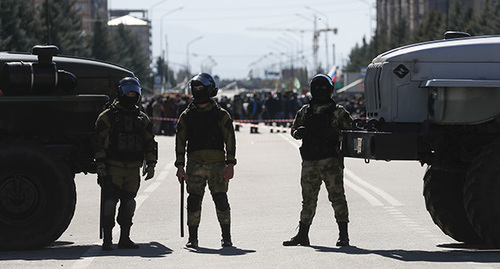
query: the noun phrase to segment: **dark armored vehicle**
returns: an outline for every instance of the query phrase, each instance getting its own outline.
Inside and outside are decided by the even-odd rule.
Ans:
[[[35,46],[31,54],[0,52],[0,67],[2,67],[0,85],[0,250],[33,249],[43,247],[55,241],[67,228],[73,216],[76,202],[76,195],[74,179],[76,173],[91,173],[95,172],[91,139],[95,121],[107,102],[115,96],[118,83],[121,78],[134,75],[130,70],[111,64],[82,58],[62,56],[54,56],[59,52],[56,46]]]

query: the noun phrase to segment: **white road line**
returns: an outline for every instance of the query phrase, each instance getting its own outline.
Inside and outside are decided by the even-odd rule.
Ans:
[[[349,187],[355,191],[368,201],[372,206],[384,206],[384,204],[375,197],[369,193],[365,190],[349,181],[345,181],[344,184]]]
[[[377,187],[376,187],[365,181],[356,175],[350,170],[346,168],[344,170],[346,175],[351,179],[355,181],[361,185],[371,190],[380,196],[388,202],[393,206],[401,206],[404,205],[395,198],[389,194]]]

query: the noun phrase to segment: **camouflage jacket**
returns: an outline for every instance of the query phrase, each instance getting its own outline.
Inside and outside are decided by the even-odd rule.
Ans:
[[[96,161],[110,163],[116,166],[131,167],[140,167],[145,160],[147,164],[156,164],[158,157],[157,146],[152,129],[152,124],[148,116],[137,107],[135,109],[129,110],[120,105],[119,101],[115,100],[111,106],[100,114],[95,124],[95,131],[93,140],[94,156]],[[135,126],[133,131],[134,139],[126,139],[126,143],[125,147],[130,144],[130,140],[134,140],[135,145],[130,146],[132,149],[125,148],[124,152],[133,152],[135,157],[131,159],[127,159],[112,153],[113,145],[121,143],[118,139],[113,137],[113,129],[118,125],[119,118],[123,118],[126,126]],[[126,130],[132,127],[125,127]]]

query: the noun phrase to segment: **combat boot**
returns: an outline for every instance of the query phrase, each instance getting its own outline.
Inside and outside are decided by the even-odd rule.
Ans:
[[[126,226],[128,227],[121,227],[120,238],[118,245],[118,248],[121,249],[135,249],[139,248],[139,245],[135,244],[130,238],[130,226]]]
[[[338,222],[339,234],[339,238],[337,241],[336,246],[349,246],[348,229],[348,223],[346,222]]]
[[[113,250],[112,245],[112,228],[103,228],[103,239],[102,250],[109,251],[109,250]]]
[[[186,247],[191,248],[198,248],[198,226],[190,226],[188,227],[189,231],[189,237]]]
[[[299,230],[296,236],[292,238],[288,241],[284,241],[283,244],[285,246],[297,246],[295,245],[309,246],[310,242],[308,236],[310,226],[311,225],[300,222],[299,225]]]
[[[221,224],[222,237],[221,244],[222,247],[232,247],[233,245],[232,241],[231,240],[230,228],[230,224]]]

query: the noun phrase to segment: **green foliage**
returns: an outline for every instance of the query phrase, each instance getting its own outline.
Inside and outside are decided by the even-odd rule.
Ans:
[[[363,67],[367,66],[371,60],[381,53],[391,49],[409,44],[441,39],[446,31],[458,31],[467,32],[473,35],[480,35],[499,34],[500,32],[500,1],[496,0],[487,0],[483,11],[479,11],[479,15],[474,16],[474,11],[469,1],[464,7],[464,1],[454,0],[450,2],[449,14],[445,14],[439,11],[430,11],[424,21],[414,33],[410,33],[406,19],[404,18],[397,24],[393,26],[390,33],[387,33],[387,29],[378,29],[368,44],[364,37],[361,45],[356,44],[349,55],[349,59],[345,69],[349,72],[357,72]]]
[[[117,27],[116,31],[110,31],[106,22],[98,19],[93,23],[93,35],[86,35],[83,30],[81,17],[75,8],[76,0],[44,0],[39,7],[35,8],[33,0],[0,0],[0,51],[16,51],[29,52],[34,45],[43,44],[52,44],[58,46],[61,54],[94,58],[123,66],[133,71],[144,87],[151,87],[152,83],[149,57],[143,54],[141,45],[133,33],[122,25]]]
[[[89,52],[86,48],[86,39],[82,27],[82,16],[76,11],[75,6],[76,0],[48,0],[48,13],[47,10],[47,1],[43,2],[40,14],[40,20],[44,28],[44,39],[46,43],[58,46],[61,54],[81,56],[89,56]],[[47,26],[47,16],[49,24]]]
[[[90,46],[89,44],[91,54],[93,58],[109,62],[116,62],[116,48],[113,43],[109,29],[106,22],[102,20],[98,19],[93,26],[93,34],[90,39]]]
[[[143,49],[139,41],[133,33],[122,24],[113,29],[113,38],[116,48],[116,58],[115,62],[133,71],[136,76],[140,79],[142,86],[152,88],[152,81],[149,57],[143,53]]]
[[[20,51],[29,52],[34,44],[39,44],[42,36],[42,28],[40,24],[37,20],[33,20],[34,15],[37,16],[31,0],[0,0],[0,50],[7,51]]]

